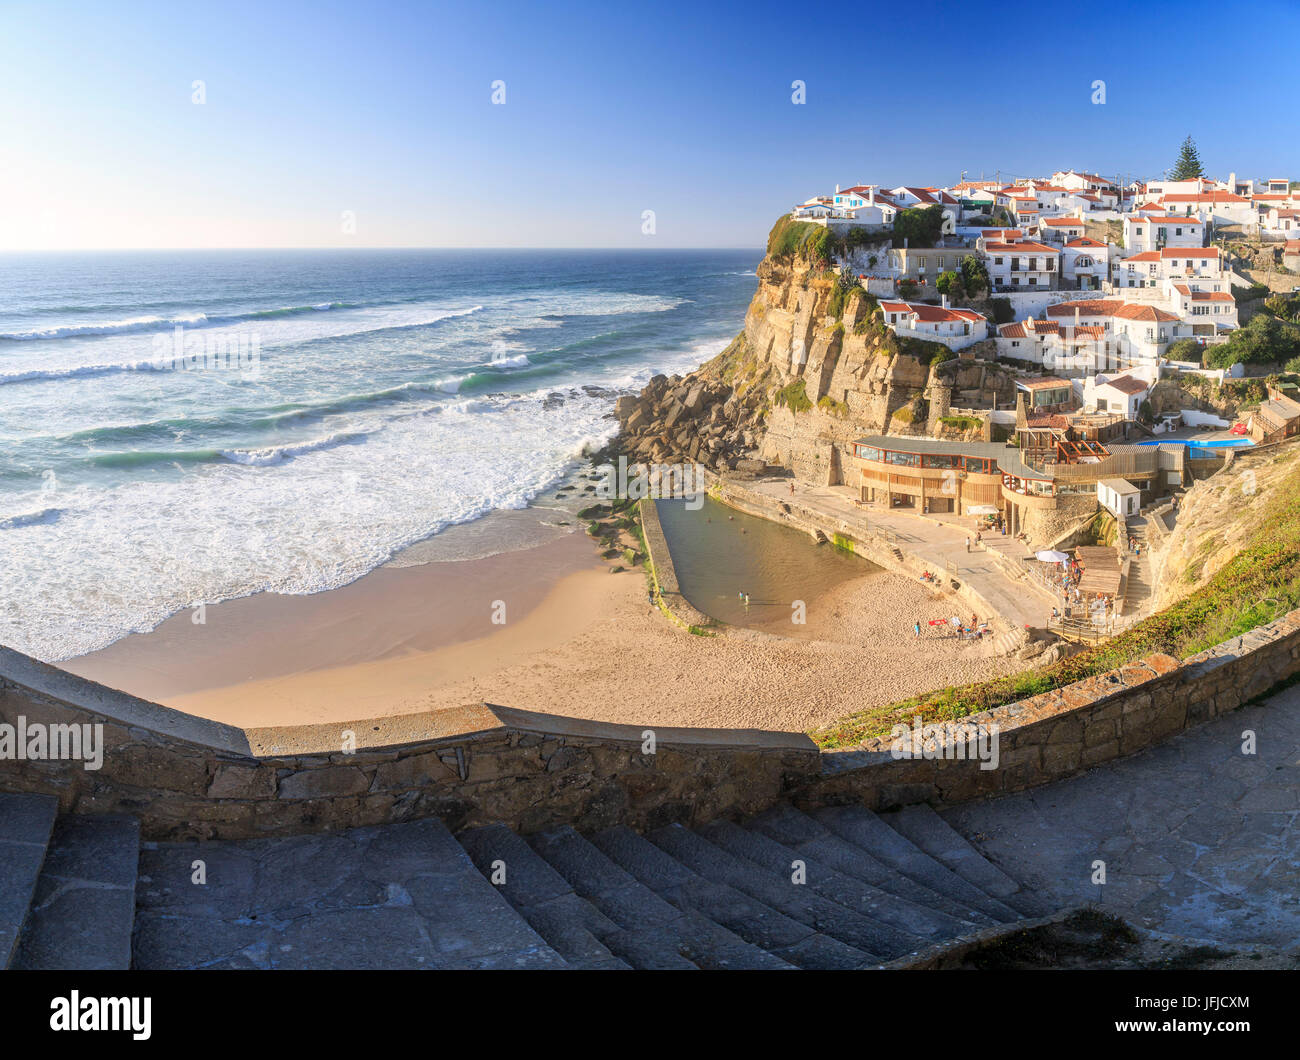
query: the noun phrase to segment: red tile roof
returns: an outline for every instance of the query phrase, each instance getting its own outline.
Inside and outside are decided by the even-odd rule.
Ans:
[[[1174,322],[1181,319],[1176,315],[1149,305],[1138,303],[1127,303],[1117,299],[1089,299],[1058,303],[1048,306],[1045,311],[1049,317],[1074,317],[1077,310],[1080,317],[1106,316],[1157,322]]]
[[[1059,255],[1059,248],[1052,247],[1039,242],[1029,241],[1007,243],[1003,242],[990,242],[986,244],[986,251],[997,251],[1005,253],[1023,253]]]
[[[1144,381],[1128,375],[1124,375],[1109,380],[1103,385],[1108,386],[1130,396],[1146,392],[1150,386]]]

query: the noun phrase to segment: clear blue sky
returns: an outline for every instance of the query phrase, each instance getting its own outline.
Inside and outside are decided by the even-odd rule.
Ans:
[[[918,2],[811,7],[789,4],[463,3],[9,3],[0,4],[0,193],[6,209],[0,248],[255,246],[759,246],[776,215],[837,183],[941,184],[967,173],[1036,174],[1066,167],[1153,177],[1169,167],[1190,132],[1211,174],[1300,179],[1296,110],[1300,10],[1295,3],[1261,0],[1248,6],[1197,1],[1025,8]],[[793,80],[806,81],[807,104],[791,103]],[[1095,79],[1106,81],[1106,105],[1090,102]],[[193,81],[206,82],[206,104],[191,103]],[[491,104],[491,83],[506,84],[506,104]],[[656,233],[641,234],[644,210],[655,211]],[[356,233],[343,232],[343,211],[355,214]]]

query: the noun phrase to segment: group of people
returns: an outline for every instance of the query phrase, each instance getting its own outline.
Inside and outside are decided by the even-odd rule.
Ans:
[[[971,614],[969,625],[962,622],[958,616],[926,620],[927,632],[933,635],[944,632],[949,636],[954,636],[966,639],[979,639],[985,634],[991,632],[987,623],[980,623],[976,615]],[[922,620],[918,619],[914,621],[914,638],[918,639],[923,636]]]

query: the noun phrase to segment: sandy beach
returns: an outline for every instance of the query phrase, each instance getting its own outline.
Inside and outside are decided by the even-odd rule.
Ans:
[[[1010,671],[1010,661],[990,657],[988,641],[974,643],[931,632],[925,620],[951,615],[954,605],[911,578],[872,570],[809,602],[807,628],[788,638],[775,626],[754,630],[730,627],[721,636],[699,637],[670,624],[649,602],[642,569],[613,573],[596,558],[591,541],[576,532],[531,548],[470,560],[381,568],[341,590],[299,597],[264,594],[207,607],[205,625],[194,625],[188,613],[175,616],[152,633],[136,635],[65,665],[69,670],[200,716],[239,725],[293,724],[442,710],[481,700],[557,714],[635,724],[805,730],[849,712],[923,691]],[[504,600],[506,623],[492,624],[493,606]],[[911,624],[918,618],[927,632],[918,642]]]

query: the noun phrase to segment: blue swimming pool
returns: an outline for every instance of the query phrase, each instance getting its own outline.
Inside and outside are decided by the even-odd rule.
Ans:
[[[1166,442],[1160,440],[1144,441],[1137,444],[1144,446],[1149,446],[1163,444],[1184,444],[1193,449],[1213,449],[1251,447],[1255,444],[1250,438],[1213,439],[1193,439],[1170,439]]]

